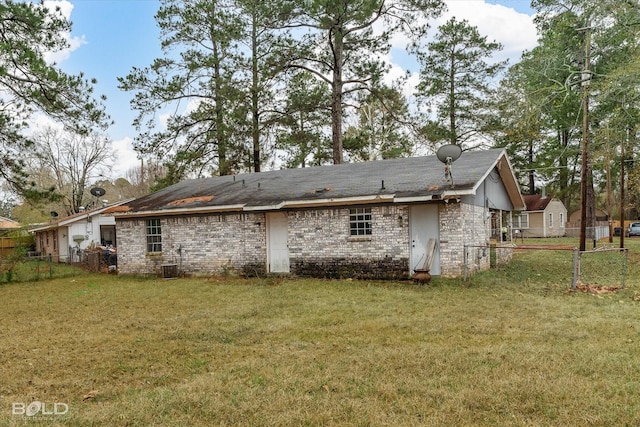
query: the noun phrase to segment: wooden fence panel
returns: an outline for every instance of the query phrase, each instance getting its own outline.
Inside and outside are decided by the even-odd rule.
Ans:
[[[0,237],[0,258],[6,257],[12,254],[16,246],[16,239],[9,237]]]

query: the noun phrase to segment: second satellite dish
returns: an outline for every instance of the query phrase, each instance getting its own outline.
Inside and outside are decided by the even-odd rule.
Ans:
[[[97,197],[100,197],[106,194],[106,193],[105,189],[99,187],[95,187],[91,189],[90,188],[90,192],[93,196]]]

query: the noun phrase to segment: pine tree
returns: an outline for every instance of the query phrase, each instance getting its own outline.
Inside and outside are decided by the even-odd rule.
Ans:
[[[28,176],[24,169],[24,152],[32,143],[23,131],[34,114],[39,113],[81,135],[87,134],[93,129],[106,129],[110,124],[101,102],[93,99],[93,85],[97,82],[85,79],[83,75],[74,76],[63,73],[56,65],[47,63],[44,52],[56,52],[69,47],[63,33],[71,30],[71,23],[65,19],[59,8],[50,10],[41,4],[0,0],[0,91],[3,95],[0,100],[0,176],[8,183],[10,188],[22,196],[31,199],[55,196],[55,188],[39,188]]]
[[[439,28],[434,41],[427,43],[426,47],[417,43],[414,47],[421,65],[420,82],[417,95],[429,108],[433,115],[425,129],[430,139],[471,148],[482,144],[473,138],[487,126],[489,119],[487,100],[491,94],[491,83],[505,67],[507,61],[490,63],[489,58],[503,47],[498,42],[490,42],[465,20],[459,21],[454,17]]]

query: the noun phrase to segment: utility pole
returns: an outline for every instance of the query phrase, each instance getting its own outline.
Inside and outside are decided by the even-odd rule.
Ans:
[[[607,129],[606,138],[606,182],[607,204],[607,209],[609,232],[609,237],[608,242],[613,244],[613,229],[612,214],[611,175],[611,158],[609,138],[609,133]]]
[[[591,27],[587,26],[576,31],[585,31],[585,51],[583,69],[581,80],[581,84],[583,92],[583,120],[581,150],[581,213],[580,234],[579,251],[586,251],[587,210],[591,205],[588,201],[588,193],[587,188],[589,184],[589,159],[588,152],[589,146],[588,142],[589,126],[589,86],[591,77],[590,72],[590,49]]]
[[[625,229],[624,223],[625,221],[625,210],[624,212],[625,204],[625,149],[625,141],[623,138],[621,145],[621,159],[620,182],[620,248],[624,249]]]

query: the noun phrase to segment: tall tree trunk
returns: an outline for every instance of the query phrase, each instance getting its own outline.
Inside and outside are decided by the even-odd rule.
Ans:
[[[220,52],[215,30],[216,22],[211,22],[210,33],[210,39],[212,43],[213,69],[213,74],[214,92],[213,97],[215,105],[214,108],[214,118],[215,128],[213,132],[215,139],[212,143],[217,144],[218,158],[218,171],[219,175],[229,175],[231,171],[227,161],[227,143],[224,130],[224,113],[223,106],[222,85]],[[214,3],[211,7],[211,17],[216,17],[217,11]]]
[[[560,134],[560,144],[562,148],[561,153],[558,159],[559,166],[558,181],[560,189],[560,194],[562,194],[562,200],[564,204],[570,212],[573,201],[572,192],[568,192],[569,185],[570,173],[568,169],[568,158],[566,154],[566,149],[569,144],[569,131],[566,129],[561,129]]]
[[[587,235],[590,240],[595,240],[596,236],[595,234],[596,218],[595,193],[593,183],[593,173],[591,165],[588,165],[587,175],[586,204],[586,219]]]
[[[331,107],[332,123],[332,137],[333,159],[334,164],[339,164],[343,163],[343,149],[342,132],[343,106],[342,102],[343,94],[343,36],[339,28],[335,32],[332,45],[334,62],[333,67],[332,94],[332,103]]]
[[[252,89],[251,93],[252,103],[252,130],[253,152],[253,164],[254,172],[260,172],[261,168],[261,160],[259,118],[259,75],[258,71],[257,32],[257,27],[258,25],[256,13],[254,10],[252,24]]]
[[[455,90],[455,69],[456,71],[455,62],[456,58],[454,53],[452,53],[450,58],[449,77],[449,116],[450,138],[450,144],[457,144],[456,117],[456,108],[455,101],[456,97]]]
[[[310,151],[306,146],[305,139],[305,119],[303,111],[299,111],[299,138],[298,145],[300,146],[301,154],[300,164],[302,169],[306,167],[306,160],[307,152]]]
[[[531,195],[535,194],[535,171],[533,167],[534,158],[533,141],[534,140],[530,140],[529,145],[529,151],[528,155],[529,167],[528,177],[529,181],[529,194]]]
[[[218,171],[220,175],[229,175],[230,171],[227,160],[227,154],[226,139],[224,133],[224,114],[222,106],[223,100],[221,94],[222,89],[221,80],[221,73],[219,59],[218,47],[217,42],[214,41],[213,45],[214,65],[214,81],[215,91],[214,95],[215,109],[215,137],[218,148],[218,156],[219,160]]]
[[[611,172],[611,160],[610,143],[608,133],[605,141],[606,145],[605,174],[606,172],[606,196],[607,216],[609,227],[609,243],[613,243],[613,238],[612,213],[612,195]]]

